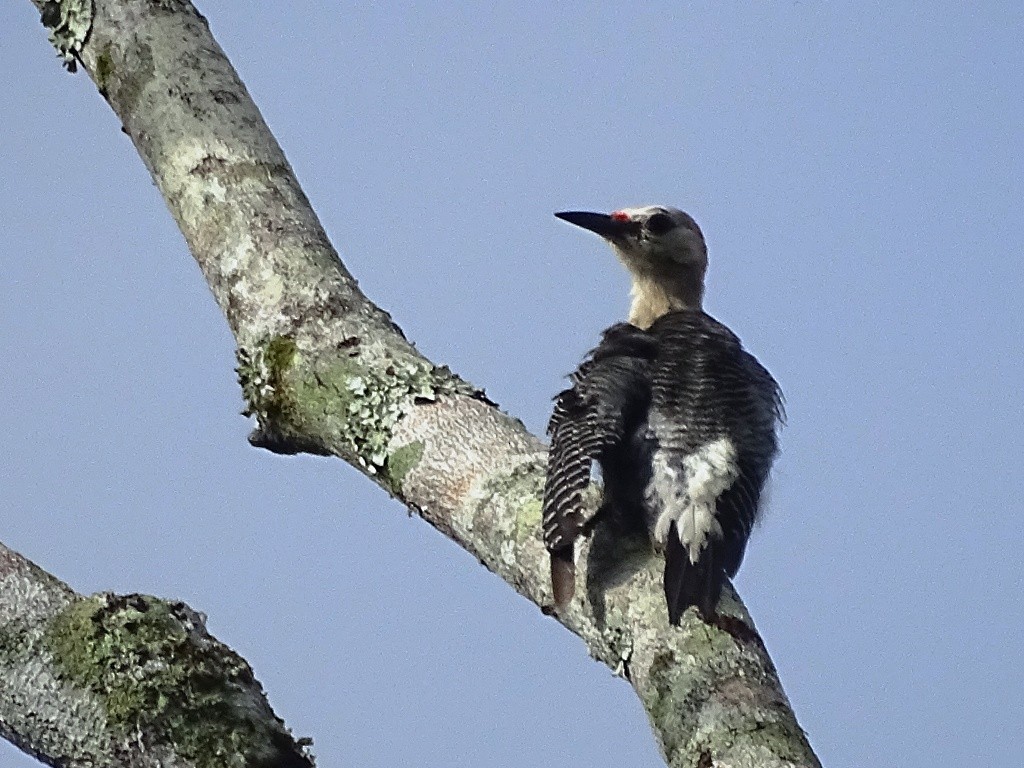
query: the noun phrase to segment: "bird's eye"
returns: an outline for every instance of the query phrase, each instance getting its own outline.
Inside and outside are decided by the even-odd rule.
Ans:
[[[668,215],[664,213],[656,213],[649,217],[646,223],[646,227],[651,234],[658,236],[663,235],[673,229],[676,225],[675,221]]]

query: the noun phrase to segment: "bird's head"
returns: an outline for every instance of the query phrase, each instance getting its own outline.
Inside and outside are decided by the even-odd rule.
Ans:
[[[707,249],[702,232],[692,217],[678,209],[665,206],[645,206],[619,209],[610,214],[586,212],[563,212],[554,214],[559,218],[596,233],[607,240],[620,260],[629,271],[633,282],[633,302],[630,313],[630,322],[641,327],[647,327],[663,314],[674,309],[701,309],[707,261]]]

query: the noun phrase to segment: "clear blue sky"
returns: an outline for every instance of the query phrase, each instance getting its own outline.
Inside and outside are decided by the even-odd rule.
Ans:
[[[1024,6],[1018,2],[854,3],[606,3],[559,13],[540,2],[383,4],[372,10],[330,2],[242,3],[219,0],[200,7],[258,103],[350,269],[428,355],[466,376],[538,432],[565,374],[626,307],[626,277],[599,241],[552,218],[555,210],[663,202],[684,207],[700,221],[710,245],[709,311],[734,328],[783,384],[790,417],[768,509],[738,580],[801,721],[826,766],[1020,765],[1024,760],[1022,456],[1024,168]],[[312,735],[321,766],[660,766],[642,709],[627,685],[585,655],[584,645],[339,460],[277,457],[248,447],[229,332],[134,149],[90,81],[61,71],[27,0],[0,7],[0,249],[0,432],[0,539],[85,593],[107,589],[181,598],[209,615],[209,629],[249,658],[277,711],[299,735]],[[34,765],[3,744],[0,764]]]

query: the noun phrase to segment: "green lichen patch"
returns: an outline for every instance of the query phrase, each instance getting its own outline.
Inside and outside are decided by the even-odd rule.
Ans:
[[[275,423],[289,418],[295,408],[293,393],[287,385],[288,373],[296,358],[297,347],[293,339],[283,336],[275,336],[265,343],[249,349],[241,348],[236,352],[238,363],[236,370],[246,405],[243,415],[256,417],[260,430],[267,430]]]
[[[290,338],[283,336],[278,336],[273,338],[267,343],[265,357],[268,370],[274,384],[282,380],[284,375],[293,362],[297,351],[296,343]]]
[[[520,511],[516,518],[516,525],[515,536],[517,541],[521,541],[540,530],[542,518],[542,499],[539,497],[531,497],[524,501],[520,507]]]
[[[94,79],[98,89],[102,95],[106,96],[108,93],[108,86],[109,80],[114,72],[114,66],[112,52],[112,45],[108,43],[103,48],[97,56],[94,68]]]
[[[519,545],[529,539],[540,536],[544,473],[543,459],[535,459],[518,464],[510,471],[493,477],[483,486],[474,515],[474,526],[478,527],[491,517],[494,531],[505,539]]]
[[[41,10],[41,21],[49,32],[49,40],[56,49],[69,72],[75,72],[77,67],[76,61],[87,40],[92,27],[93,17],[93,0],[54,0],[45,4]]]
[[[270,710],[247,662],[206,633],[200,616],[180,603],[169,603],[150,596],[101,594],[75,601],[51,621],[46,640],[57,666],[72,683],[91,691],[104,703],[110,725],[127,738],[141,729],[203,768],[270,765],[309,766],[313,763]]]
[[[417,465],[422,458],[425,447],[423,441],[415,441],[399,447],[391,452],[386,461],[384,474],[394,493],[400,493],[402,482],[409,471]]]
[[[359,340],[342,342],[331,354],[300,352],[293,339],[278,335],[261,344],[238,350],[238,375],[246,405],[243,413],[257,418],[257,434],[251,439],[254,443],[281,452],[303,451],[338,454],[353,462],[394,490],[422,454],[423,446],[393,449],[390,445],[396,423],[418,405],[433,402],[443,395],[461,394],[480,398],[484,395],[443,367],[436,367],[413,354],[386,361],[367,359],[361,354]]]

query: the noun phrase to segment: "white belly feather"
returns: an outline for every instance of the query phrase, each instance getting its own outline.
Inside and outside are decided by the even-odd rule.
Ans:
[[[652,463],[652,476],[645,493],[646,500],[653,510],[658,510],[653,536],[660,545],[666,542],[672,521],[676,523],[677,532],[680,540],[688,552],[691,563],[696,563],[710,536],[721,537],[722,530],[716,516],[716,502],[719,496],[733,484],[738,477],[735,446],[729,438],[723,436],[702,446],[693,453],[682,455],[661,449],[655,451]]]

